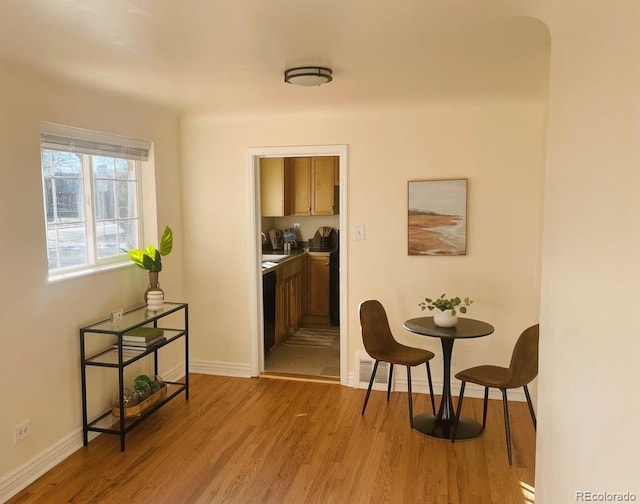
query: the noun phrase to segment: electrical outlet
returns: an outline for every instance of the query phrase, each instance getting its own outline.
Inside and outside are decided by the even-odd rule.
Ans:
[[[300,224],[298,223],[294,223],[293,226],[295,230],[299,230],[300,226]]]
[[[31,432],[31,421],[27,420],[18,425],[15,426],[14,435],[14,443],[20,441],[29,436]]]
[[[111,322],[113,323],[117,323],[121,321],[122,319],[123,314],[123,310],[122,308],[111,312]]]

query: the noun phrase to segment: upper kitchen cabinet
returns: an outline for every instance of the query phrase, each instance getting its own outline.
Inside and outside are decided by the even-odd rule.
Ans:
[[[302,157],[300,158],[288,158],[290,178],[290,201],[291,215],[311,215],[311,157]]]
[[[291,214],[300,216],[311,215],[336,215],[335,198],[335,187],[338,183],[336,176],[339,158],[334,156],[326,156],[324,157],[313,157],[289,158],[291,194]]]
[[[260,158],[260,165],[261,212],[262,217],[278,217],[290,215],[290,192],[289,187],[290,179],[284,157],[277,158]]]

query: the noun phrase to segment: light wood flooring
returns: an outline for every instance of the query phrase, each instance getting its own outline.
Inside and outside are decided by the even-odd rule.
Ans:
[[[384,392],[373,392],[364,418],[360,412],[365,391],[333,384],[264,379],[243,379],[193,374],[191,378],[191,398],[177,397],[128,434],[126,452],[119,451],[119,438],[109,435],[99,436],[10,500],[9,504],[44,503],[162,503],[179,504],[212,503],[337,503],[341,504],[382,503],[501,504],[533,502],[535,435],[525,403],[512,403],[511,414],[514,466],[508,466],[500,401],[490,401],[486,432],[477,439],[453,443],[424,436],[409,427],[406,393],[394,392],[388,404]],[[482,399],[465,398],[464,415],[482,418]],[[428,396],[416,395],[415,412],[428,410]]]

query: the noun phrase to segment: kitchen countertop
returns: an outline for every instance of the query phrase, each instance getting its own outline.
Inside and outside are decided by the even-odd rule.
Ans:
[[[267,267],[262,266],[262,271],[263,275],[272,271],[274,271],[280,266],[287,262],[300,256],[306,253],[303,249],[293,249],[290,254],[287,255],[287,257],[280,259],[276,261],[262,261],[262,263],[268,262],[270,264],[274,264]],[[263,252],[262,256],[263,255],[284,255],[284,251],[281,249],[267,252]]]
[[[272,271],[274,271],[279,267],[288,262],[294,259],[306,254],[311,255],[327,255],[332,251],[310,250],[306,251],[303,249],[292,249],[291,253],[286,256],[288,257],[275,261],[268,261],[270,264],[274,264],[273,266],[263,267],[262,270],[263,275]],[[267,252],[263,252],[263,255],[284,255],[284,251],[281,249]],[[265,263],[266,261],[261,261]]]

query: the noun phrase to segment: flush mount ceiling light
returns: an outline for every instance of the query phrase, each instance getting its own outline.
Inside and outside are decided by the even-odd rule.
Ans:
[[[285,70],[284,77],[285,82],[292,84],[303,86],[318,86],[332,81],[332,70],[324,67],[310,66],[308,67],[298,67]]]

